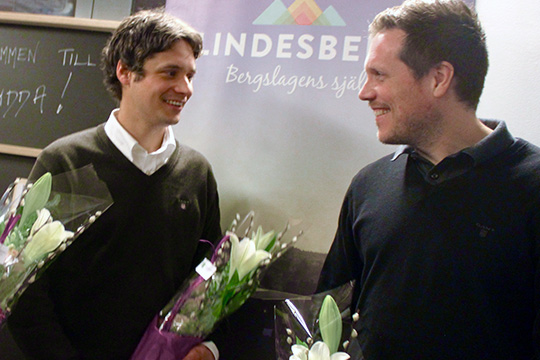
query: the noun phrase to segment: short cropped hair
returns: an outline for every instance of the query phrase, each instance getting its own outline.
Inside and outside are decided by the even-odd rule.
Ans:
[[[201,34],[179,19],[165,12],[163,8],[148,10],[143,10],[124,19],[109,39],[102,52],[101,59],[101,65],[104,75],[104,83],[108,91],[119,101],[122,97],[122,87],[116,75],[116,68],[119,61],[123,62],[127,68],[140,76],[144,76],[143,69],[145,61],[157,53],[169,50],[177,40],[184,40],[191,46],[195,59],[200,56],[202,49],[202,38]]]
[[[443,61],[447,61],[453,65],[456,82],[455,91],[459,100],[476,110],[483,89],[488,67],[488,57],[485,36],[477,15],[467,4],[459,0],[433,0],[429,1],[415,0],[407,0],[402,5],[387,9],[376,16],[369,28],[371,37],[382,31],[396,28],[405,31],[406,37],[399,58],[412,70],[415,77],[419,80],[432,69]]]

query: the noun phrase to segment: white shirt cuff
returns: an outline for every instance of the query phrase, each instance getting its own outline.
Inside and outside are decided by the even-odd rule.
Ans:
[[[206,341],[201,344],[205,346],[213,353],[215,360],[219,360],[219,352],[217,347],[214,342],[210,341]]]

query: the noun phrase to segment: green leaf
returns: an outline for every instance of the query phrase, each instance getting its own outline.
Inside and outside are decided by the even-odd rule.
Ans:
[[[309,349],[309,347],[307,343],[303,341],[299,338],[298,337],[297,335],[296,338],[296,344],[299,345],[303,346]]]
[[[272,239],[268,245],[264,250],[270,253],[272,253],[272,251],[276,243],[277,239],[277,235],[274,235]]]
[[[235,268],[235,270],[232,276],[227,285],[229,287],[236,287],[240,283],[239,274],[238,276],[238,272]]]
[[[26,238],[21,232],[19,228],[15,227],[9,234],[6,239],[4,245],[8,246],[12,246],[18,251],[19,251],[23,248],[24,244],[25,244]]]
[[[341,314],[337,305],[332,296],[327,295],[322,304],[319,316],[319,326],[323,340],[330,349],[330,354],[337,352],[341,340],[342,328],[342,323]]]
[[[270,252],[273,248],[269,246],[271,241],[274,240],[275,236],[275,231],[273,230],[266,233],[264,233],[261,226],[259,226],[256,232],[257,233],[253,233],[252,240],[255,242],[257,251],[258,250],[264,250]]]
[[[32,215],[38,210],[42,209],[48,201],[51,192],[52,182],[52,177],[51,173],[47,172],[37,180],[29,190],[25,197],[24,205],[22,215],[20,222],[21,226],[27,226],[26,223],[30,215]]]

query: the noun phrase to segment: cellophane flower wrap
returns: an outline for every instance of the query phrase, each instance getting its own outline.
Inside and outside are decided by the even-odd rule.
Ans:
[[[5,191],[0,204],[0,327],[4,325],[8,316],[22,294],[31,283],[36,280],[55,259],[62,252],[113,203],[106,185],[99,180],[92,164],[82,168],[53,176],[47,172],[32,184],[25,179],[16,179]]]
[[[275,306],[275,314],[276,352],[277,360],[345,360],[349,359],[358,360],[363,359],[362,353],[357,340],[357,335],[354,325],[360,315],[356,313],[351,316],[350,306],[353,285],[349,283],[332,290],[308,296],[302,296],[292,299],[286,299]]]
[[[277,259],[297,240],[301,233],[287,240],[283,239],[289,225],[280,234],[274,231],[264,232],[260,226],[254,232],[254,213],[252,212],[238,225],[240,218],[235,219],[224,237],[215,247],[209,256],[199,265],[194,273],[183,285],[166,307],[156,316],[148,328],[132,357],[131,360],[164,360],[183,359],[194,346],[200,343],[213,332],[221,321],[240,308],[256,290],[265,271],[273,260]]]

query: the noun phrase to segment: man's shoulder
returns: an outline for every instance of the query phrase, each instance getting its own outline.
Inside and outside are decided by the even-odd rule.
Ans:
[[[207,158],[199,151],[185,144],[179,143],[177,141],[178,154],[179,158],[182,163],[196,164],[208,167],[210,167],[210,164]]]
[[[527,152],[528,155],[535,156],[537,157],[540,156],[540,146],[534,144],[524,139],[520,138],[516,138],[516,142],[523,150]]]
[[[507,153],[507,158],[512,168],[519,169],[519,171],[529,170],[534,171],[538,174],[540,174],[540,147],[528,141],[521,138],[516,138],[515,143],[510,148]]]
[[[353,181],[357,181],[360,179],[371,178],[389,174],[403,168],[403,165],[406,160],[408,155],[404,154],[394,159],[395,154],[389,154],[385,156],[368,164],[358,171],[358,172],[353,179]]]
[[[42,174],[47,171],[51,172],[55,174],[75,169],[96,161],[98,153],[104,153],[103,146],[99,144],[99,127],[88,129],[62,137],[54,141],[46,147],[43,150],[38,156],[31,173],[31,177]]]
[[[378,193],[381,191],[392,182],[397,181],[401,182],[403,177],[406,162],[408,155],[405,154],[400,156],[396,159],[393,159],[395,154],[390,154],[381,158],[366,165],[354,176],[349,185],[348,192],[349,196],[357,197],[361,194]]]
[[[102,125],[94,127],[79,131],[62,137],[54,141],[45,148],[44,152],[64,151],[68,149],[78,147],[89,146],[93,144],[97,138],[100,131],[99,128],[102,128]]]

